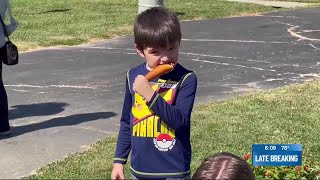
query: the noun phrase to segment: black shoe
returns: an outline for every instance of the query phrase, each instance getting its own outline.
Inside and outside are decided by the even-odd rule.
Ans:
[[[11,130],[10,129],[6,131],[0,131],[0,136],[6,136],[11,134]]]

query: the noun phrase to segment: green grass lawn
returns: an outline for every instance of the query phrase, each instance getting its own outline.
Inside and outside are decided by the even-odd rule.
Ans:
[[[20,24],[18,30],[13,33],[12,40],[18,45],[19,49],[23,51],[33,49],[50,46],[65,45],[75,45],[123,35],[131,34],[133,25],[134,19],[138,12],[138,0],[13,0],[11,4],[14,15]],[[205,19],[212,18],[233,16],[254,13],[267,12],[275,10],[271,7],[266,7],[258,5],[229,2],[222,0],[165,0],[165,6],[178,12],[180,20],[191,19]]]
[[[236,98],[229,100],[197,105],[194,110],[192,117],[192,146],[193,150],[192,167],[192,173],[199,165],[204,157],[223,151],[227,151],[235,154],[241,156],[250,151],[252,143],[298,143],[303,145],[303,155],[305,159],[314,159],[319,161],[320,157],[320,143],[319,139],[320,135],[320,81],[314,81],[303,84],[290,86],[266,92],[262,92]],[[43,179],[91,179],[110,178],[110,174],[112,169],[112,161],[116,143],[116,137],[109,137],[92,146],[88,151],[71,155],[65,159],[42,168],[37,174],[26,178]]]

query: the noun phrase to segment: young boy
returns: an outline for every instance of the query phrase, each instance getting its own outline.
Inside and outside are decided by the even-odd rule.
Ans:
[[[128,156],[131,150],[131,164],[130,168],[133,179],[143,179],[190,178],[191,145],[190,144],[190,118],[196,93],[197,83],[197,79],[195,74],[178,64],[178,51],[180,46],[181,34],[179,21],[174,13],[161,7],[156,7],[143,12],[137,17],[134,28],[134,36],[136,49],[139,55],[147,61],[128,71],[127,75],[126,88],[120,128],[114,160],[114,165],[111,179],[124,179],[124,170],[123,166],[127,161]],[[170,64],[175,67],[172,71],[150,82],[143,76],[160,64]]]

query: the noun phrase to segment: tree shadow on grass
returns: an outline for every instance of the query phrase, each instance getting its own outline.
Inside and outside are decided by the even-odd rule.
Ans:
[[[56,10],[52,10],[44,11],[37,14],[40,14],[52,13],[61,12],[66,12],[72,10],[70,9],[54,9]]]

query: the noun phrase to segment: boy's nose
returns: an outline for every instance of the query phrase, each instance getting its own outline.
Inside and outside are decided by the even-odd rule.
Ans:
[[[167,56],[162,56],[161,59],[160,59],[163,64],[165,64],[169,62],[170,62],[170,60],[171,58]]]

